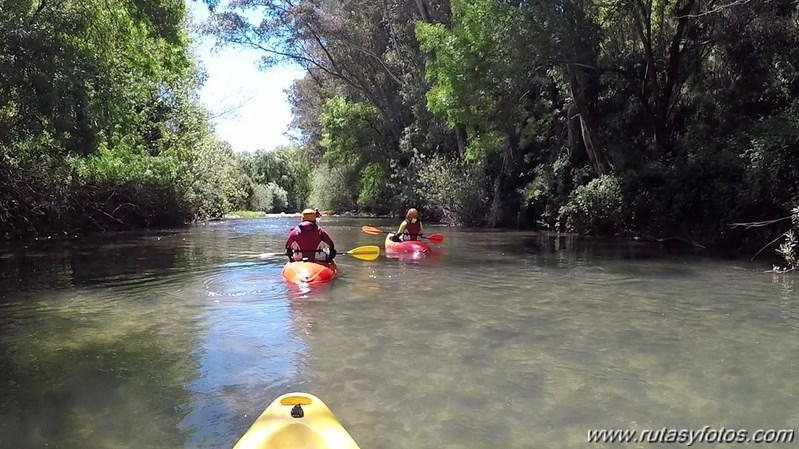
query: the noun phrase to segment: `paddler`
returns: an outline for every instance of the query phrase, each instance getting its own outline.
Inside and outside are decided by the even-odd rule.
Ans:
[[[314,261],[318,259],[324,261],[332,261],[337,254],[334,243],[329,235],[324,229],[320,227],[318,221],[321,214],[316,210],[310,208],[303,210],[301,221],[289,234],[285,244],[286,250],[286,254],[290,260],[298,261],[301,260]],[[329,251],[324,251],[325,246],[329,247]]]
[[[392,236],[391,240],[395,242],[399,242],[406,240],[416,241],[423,235],[423,228],[422,223],[419,219],[419,215],[417,209],[411,208],[407,211],[405,220],[403,220],[399,226],[397,233]]]

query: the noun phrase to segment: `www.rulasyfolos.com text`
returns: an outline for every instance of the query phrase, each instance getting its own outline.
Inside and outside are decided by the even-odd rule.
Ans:
[[[713,428],[708,425],[700,429],[679,429],[669,428],[634,430],[604,429],[588,430],[588,443],[680,443],[689,446],[702,443],[792,443],[794,439],[794,429],[759,429],[752,431],[741,429]]]

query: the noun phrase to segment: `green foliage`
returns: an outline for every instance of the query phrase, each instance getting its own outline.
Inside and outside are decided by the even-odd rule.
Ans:
[[[253,184],[251,187],[251,192],[248,199],[247,205],[248,209],[265,212],[270,211],[271,213],[273,203],[271,193],[265,184]]]
[[[219,217],[243,201],[245,193],[238,182],[239,175],[234,154],[228,144],[219,142],[213,135],[207,135],[204,140],[186,151],[192,157],[189,163],[184,163],[186,167],[185,179],[174,183],[179,187],[184,189],[183,199],[194,215],[195,220],[207,217]],[[162,153],[166,156],[170,156],[178,150],[174,149]]]
[[[395,161],[391,162],[388,169],[389,175],[385,181],[385,187],[390,193],[390,200],[386,204],[388,212],[396,215],[403,216],[409,207],[414,207],[423,211],[428,220],[432,218],[438,218],[433,210],[425,210],[424,188],[419,177],[419,170],[423,167],[423,163],[425,156],[416,151],[411,151],[410,160],[407,165],[401,165]]]
[[[561,223],[566,231],[583,230],[587,232],[610,232],[621,229],[623,225],[622,212],[622,194],[619,180],[615,176],[605,175],[590,181],[588,184],[576,188],[570,196],[569,200],[559,211]]]
[[[229,3],[211,22],[219,41],[263,49],[265,64],[288,58],[309,69],[306,77],[294,85],[291,102],[307,156],[336,165],[338,176],[318,176],[334,169],[319,168],[314,183],[315,196],[334,190],[353,206],[376,211],[381,203],[397,213],[410,204],[418,206],[427,199],[437,204],[429,209],[453,220],[462,213],[444,212],[441,201],[458,201],[460,188],[438,180],[420,158],[454,176],[470,167],[486,178],[479,188],[490,190],[489,223],[509,224],[522,211],[536,222],[552,226],[561,217],[573,230],[598,232],[625,227],[658,235],[696,235],[706,239],[727,238],[726,223],[746,217],[753,220],[783,214],[797,196],[795,109],[789,105],[799,94],[799,53],[789,50],[799,46],[799,24],[794,0],[734,3],[714,12],[703,2],[668,0],[649,2],[574,0],[530,2],[502,2],[491,0],[425,0],[420,2],[349,0],[333,2],[269,0],[243,0]],[[250,22],[247,9],[266,5],[263,16]]]
[[[339,212],[357,210],[357,202],[360,183],[360,173],[355,165],[339,164],[331,166],[326,164],[321,164],[312,171],[311,194],[308,201],[309,207],[315,207],[321,209]]]
[[[18,0],[3,3],[0,26],[0,170],[0,231],[7,237],[88,230],[109,230],[180,224],[221,215],[243,199],[242,185],[231,149],[217,139],[209,123],[208,115],[195,98],[200,78],[189,55],[184,2],[176,0],[134,1],[67,0],[58,2],[35,2]]]
[[[374,107],[364,103],[357,103],[349,102],[339,95],[327,100],[319,120],[323,129],[321,144],[325,150],[324,157],[328,163],[350,163],[364,154],[368,155],[379,139],[378,113]]]
[[[485,166],[480,162],[465,162],[457,160],[451,160],[438,156],[434,156],[429,158],[421,157],[414,162],[418,166],[419,195],[423,200],[424,208],[429,215],[440,217],[444,221],[452,224],[469,225],[481,225],[485,223],[487,216],[487,207],[489,203],[488,179],[485,174]]]
[[[389,188],[386,181],[389,176],[388,170],[380,164],[373,163],[365,166],[360,173],[360,185],[357,203],[358,207],[362,210],[379,214],[384,214],[390,212],[391,208],[390,204],[392,199],[393,193]]]
[[[175,116],[171,118],[174,131],[165,132],[153,146],[166,148],[158,151],[146,151],[131,140],[123,140],[111,149],[102,143],[97,153],[86,157],[74,157],[69,160],[75,172],[79,195],[90,193],[84,204],[89,205],[96,211],[88,215],[98,213],[117,225],[132,226],[171,225],[212,217],[219,217],[243,199],[243,192],[236,181],[238,174],[235,158],[229,146],[219,142],[202,119],[205,113],[196,106],[182,104]],[[110,226],[98,223],[94,225],[104,230]],[[106,193],[109,198],[100,201]]]
[[[746,235],[728,230],[728,223],[764,219],[787,215],[797,195],[799,172],[791,167],[799,167],[799,161],[793,149],[799,147],[799,121],[793,107],[768,118],[749,123],[741,122],[736,133],[722,140],[710,141],[699,135],[684,136],[677,144],[684,149],[681,155],[670,163],[649,163],[632,170],[621,172],[625,202],[624,210],[631,227],[650,233],[691,236],[709,242],[724,242],[728,239],[745,239]],[[771,240],[775,237],[767,232],[758,236],[763,239]],[[749,232],[753,237],[764,230]]]
[[[179,177],[178,170],[182,168],[174,157],[167,155],[151,156],[142,149],[132,148],[120,145],[110,149],[103,143],[96,153],[87,157],[80,157],[72,158],[72,164],[78,177],[83,182],[89,184],[112,184],[116,183],[129,184],[136,184],[159,183],[168,184]]]
[[[795,269],[799,263],[797,259],[796,251],[797,241],[795,236],[793,230],[789,230],[784,234],[785,240],[779,246],[776,251],[783,258],[787,264],[787,268],[784,270]]]
[[[8,145],[42,137],[52,141],[51,149],[70,154],[85,154],[93,152],[105,138],[132,137],[145,144],[147,136],[137,133],[157,110],[159,96],[163,101],[191,75],[192,64],[188,56],[186,34],[182,23],[186,5],[178,1],[133,2],[89,0],[85,1],[68,0],[60,2],[13,1],[5,3],[0,18],[0,104],[4,105],[0,118],[0,145]]]
[[[560,207],[568,203],[572,192],[576,186],[584,185],[589,182],[592,176],[592,169],[586,165],[574,167],[569,153],[564,148],[551,163],[537,165],[533,170],[533,179],[523,189],[523,197],[534,214],[541,224],[547,227],[555,227],[560,217],[559,212]]]
[[[507,3],[490,0],[452,0],[453,25],[449,31],[443,24],[420,23],[416,29],[416,36],[420,43],[421,50],[434,55],[426,64],[426,78],[433,83],[427,94],[427,105],[431,112],[445,115],[451,127],[461,124],[480,128],[493,126],[497,129],[504,129],[517,113],[517,105],[507,100],[521,96],[529,84],[531,64],[535,55],[527,45],[530,36],[524,33],[530,29],[519,9]]]
[[[761,202],[768,206],[776,206],[787,210],[793,200],[799,197],[799,101],[784,111],[757,122],[749,129],[743,132],[739,138],[739,143],[743,148],[742,156],[743,164],[746,168],[746,183],[751,201]]]
[[[780,244],[776,250],[777,254],[781,256],[788,266],[784,268],[776,266],[773,267],[773,271],[778,272],[791,271],[796,269],[799,264],[799,257],[796,252],[797,240],[793,230],[799,226],[799,206],[792,208],[790,217],[793,229],[790,230],[783,234],[784,240]]]
[[[286,146],[267,151],[261,149],[253,154],[245,153],[238,155],[238,165],[247,193],[249,208],[255,210],[262,210],[268,212],[295,212],[305,208],[305,204],[310,193],[311,171],[311,164],[305,160],[299,148],[295,146]]]
[[[253,211],[272,212],[283,212],[287,211],[287,192],[274,182],[270,182],[266,184],[254,184],[252,187],[253,191],[249,199],[248,207]]]
[[[503,149],[506,144],[506,137],[500,133],[496,132],[492,132],[481,135],[471,137],[463,159],[468,162],[479,161],[489,161],[495,158],[501,154]]]

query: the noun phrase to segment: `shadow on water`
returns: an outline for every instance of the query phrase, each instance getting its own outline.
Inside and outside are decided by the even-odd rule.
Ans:
[[[793,277],[764,275],[751,264],[662,251],[645,244],[513,231],[472,230],[425,225],[447,239],[425,258],[382,256],[373,262],[338,256],[339,274],[334,283],[318,286],[289,285],[281,279],[283,243],[295,217],[223,222],[181,230],[101,235],[61,242],[34,242],[0,247],[0,448],[230,448],[269,402],[282,393],[301,389],[321,396],[362,447],[375,449],[523,447],[583,448],[587,429],[725,426],[741,428],[799,427],[795,393],[799,388],[799,305]],[[323,221],[340,250],[383,243],[383,238],[360,233],[362,224],[394,228],[394,221],[327,218]]]
[[[189,402],[189,396],[181,385],[181,380],[197,376],[197,365],[190,352],[196,344],[193,333],[170,334],[163,326],[171,309],[166,303],[142,299],[133,303],[122,303],[118,292],[98,289],[40,291],[34,296],[30,294],[2,303],[0,328],[3,368],[0,372],[0,382],[3,400],[0,404],[0,447],[127,447],[130,441],[139,441],[141,447],[160,447],[164,444],[181,446],[186,434],[174,431],[185,413],[182,407]],[[172,316],[178,319],[192,317]]]

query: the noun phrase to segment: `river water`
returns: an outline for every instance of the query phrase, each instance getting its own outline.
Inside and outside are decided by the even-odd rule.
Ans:
[[[231,448],[259,414],[278,394],[305,390],[323,399],[363,449],[602,448],[652,446],[586,443],[589,429],[799,428],[799,297],[791,276],[775,277],[746,262],[669,254],[647,245],[512,231],[475,230],[425,226],[447,238],[432,257],[416,260],[382,257],[370,262],[339,255],[339,276],[332,284],[310,289],[285,284],[281,277],[283,242],[296,217],[218,222],[181,230],[99,235],[59,242],[39,241],[0,247],[0,448],[116,449],[121,448]],[[324,223],[341,251],[368,244],[382,245],[383,238],[360,233],[363,224],[394,228],[394,221],[326,217]],[[790,444],[757,447],[796,447]]]

